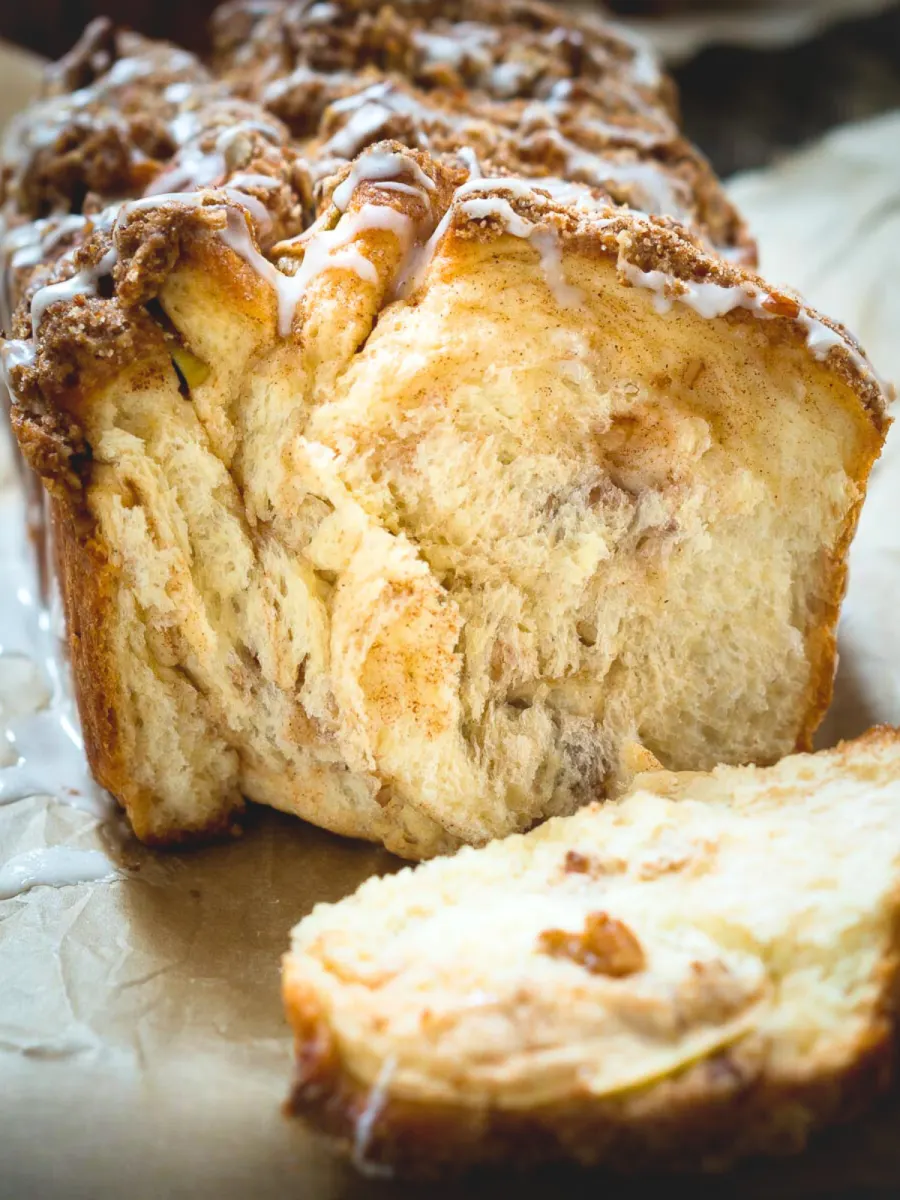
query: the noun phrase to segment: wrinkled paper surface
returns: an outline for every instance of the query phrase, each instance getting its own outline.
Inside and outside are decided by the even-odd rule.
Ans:
[[[344,1200],[415,1194],[408,1188],[357,1178],[321,1141],[280,1115],[291,1072],[291,1046],[279,999],[279,962],[293,924],[319,901],[338,899],[371,873],[396,867],[383,851],[338,839],[276,813],[254,812],[245,836],[231,843],[183,854],[154,853],[139,846],[116,826],[104,829],[87,812],[34,797],[0,807],[0,865],[23,852],[52,845],[104,850],[122,872],[114,882],[36,889],[0,903],[0,1197],[6,1198],[221,1198]],[[776,282],[785,278],[856,329],[884,372],[900,378],[900,297],[899,116],[838,134],[825,144],[771,172],[740,180],[733,189],[763,241],[764,269]],[[900,443],[897,439],[876,470],[859,540],[854,548],[850,594],[842,627],[840,695],[824,730],[826,742],[880,720],[900,721],[900,624],[895,617],[900,576]],[[871,1187],[888,1196],[900,1185],[900,1106],[894,1105],[860,1126],[830,1134],[803,1159],[743,1170],[726,1181],[691,1186],[695,1195],[812,1197]],[[498,1175],[427,1190],[430,1196],[597,1195],[603,1184],[596,1174],[542,1170],[519,1182]],[[0,553],[10,554],[20,516],[5,464],[7,487],[0,492]],[[617,1198],[648,1194],[647,1182],[613,1184]]]

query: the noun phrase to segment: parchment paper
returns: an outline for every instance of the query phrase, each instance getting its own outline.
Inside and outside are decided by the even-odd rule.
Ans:
[[[650,41],[661,56],[671,65],[678,65],[709,45],[731,45],[762,49],[776,49],[804,41],[837,22],[870,16],[888,7],[894,0],[754,0],[740,0],[736,3],[720,0],[719,4],[694,13],[689,12],[666,17],[632,19],[628,23]],[[579,7],[591,7],[591,0],[580,0]]]
[[[279,960],[292,925],[318,901],[339,898],[369,874],[397,866],[384,852],[338,839],[275,813],[256,812],[241,840],[188,854],[158,854],[140,848],[116,827],[100,827],[88,813],[35,797],[0,808],[0,865],[24,851],[51,845],[104,849],[122,874],[115,882],[37,889],[0,903],[0,1197],[12,1198],[176,1198],[354,1200],[423,1194],[404,1187],[359,1179],[318,1140],[279,1114],[290,1076],[290,1044],[279,1001]],[[900,137],[899,117],[845,134],[773,173],[739,182],[734,190],[762,236],[768,272],[787,279],[853,322],[885,370],[900,375],[900,356],[889,332],[900,327],[896,245],[900,181],[892,154]],[[857,547],[842,646],[840,720],[829,719],[827,736],[854,732],[876,719],[900,721],[900,636],[892,615],[900,579],[900,535],[893,498],[900,475],[900,451],[879,466]],[[692,1196],[777,1197],[896,1194],[900,1185],[900,1115],[895,1104],[860,1127],[830,1134],[805,1159],[747,1169],[726,1180],[691,1185]],[[543,1171],[518,1181],[499,1175],[428,1189],[429,1197],[597,1196],[610,1186],[619,1200],[673,1185],[613,1182],[573,1171]],[[0,492],[0,530],[7,548],[18,526],[15,496]],[[867,205],[882,213],[862,221]]]

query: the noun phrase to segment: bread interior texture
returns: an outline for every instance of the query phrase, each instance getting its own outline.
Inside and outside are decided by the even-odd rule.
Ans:
[[[435,1166],[500,1158],[569,1157],[639,1170],[662,1165],[723,1166],[746,1154],[797,1152],[815,1127],[859,1111],[890,1080],[896,1015],[900,754],[896,731],[883,729],[828,753],[789,757],[770,769],[718,767],[712,774],[648,773],[620,803],[595,805],[526,834],[369,882],[339,904],[321,904],[297,926],[285,963],[284,994],[297,1039],[296,1110],[376,1161]]]
[[[336,267],[317,276],[303,297],[302,335],[279,338],[276,296],[263,280],[216,238],[186,254],[162,286],[160,352],[115,375],[83,407],[94,462],[87,498],[106,563],[105,696],[116,712],[117,763],[103,779],[129,806],[138,833],[151,839],[225,823],[246,796],[417,858],[523,829],[620,788],[623,747],[637,740],[672,769],[707,769],[719,761],[769,763],[807,743],[829,698],[844,553],[879,437],[847,382],[811,356],[803,341],[742,310],[710,320],[682,302],[663,312],[653,291],[626,285],[610,256],[569,246],[555,266],[522,238],[445,236],[422,286],[407,299],[391,299],[384,281],[399,250],[393,233],[371,228],[364,237],[379,283]]]

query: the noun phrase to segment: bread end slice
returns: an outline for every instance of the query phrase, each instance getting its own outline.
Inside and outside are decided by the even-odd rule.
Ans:
[[[817,1128],[857,1117],[886,1089],[893,1075],[900,902],[900,735],[881,728],[827,753],[793,756],[768,769],[721,767],[708,774],[648,773],[622,802],[596,805],[531,832],[368,883],[338,905],[321,905],[297,927],[284,967],[284,996],[296,1039],[298,1069],[288,1109],[339,1141],[360,1167],[432,1175],[483,1163],[525,1164],[566,1159],[623,1170],[723,1168],[744,1157],[799,1152]]]

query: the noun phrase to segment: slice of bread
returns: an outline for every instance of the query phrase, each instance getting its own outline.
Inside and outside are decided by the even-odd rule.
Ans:
[[[888,1084],[892,1073],[900,939],[900,733],[883,728],[828,752],[790,757],[770,769],[719,767],[709,774],[646,773],[625,799],[549,822],[535,831],[365,883],[351,898],[318,907],[297,926],[284,966],[284,997],[296,1037],[297,1073],[290,1107],[316,1127],[341,1139],[360,1165],[441,1172],[477,1163],[570,1159],[629,1170],[663,1167],[720,1168],[743,1156],[799,1151],[815,1128],[859,1114]]]

